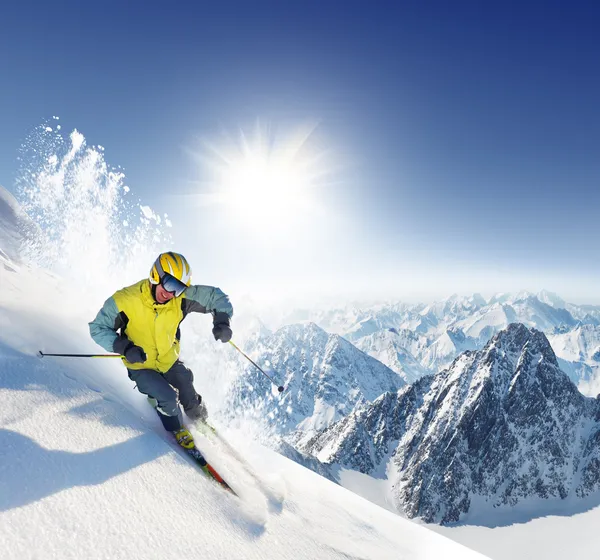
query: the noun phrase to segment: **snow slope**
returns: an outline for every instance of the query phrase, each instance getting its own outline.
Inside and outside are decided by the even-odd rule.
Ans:
[[[0,220],[0,265],[9,266],[9,261],[14,266],[19,259],[22,246],[26,239],[30,235],[35,231],[35,227],[31,221],[23,211],[13,196],[5,189],[0,184],[0,216],[4,216],[5,219]]]
[[[397,517],[292,462],[262,448],[244,444],[242,449],[284,500],[270,500],[246,477],[240,491],[241,502],[214,486],[165,441],[152,411],[143,408],[143,398],[133,410],[107,389],[79,375],[77,368],[51,363],[19,351],[2,341],[0,345],[0,394],[3,404],[0,414],[0,536],[4,559],[55,558],[63,559],[200,557],[216,559],[309,558],[482,558],[477,554]],[[234,486],[244,473],[225,468]],[[209,456],[219,467],[227,463],[216,454],[208,446]]]
[[[574,510],[563,506],[561,511],[541,518],[519,522],[515,519],[504,526],[486,525],[453,527],[430,526],[434,531],[451,538],[496,560],[558,560],[571,559],[576,560],[597,558],[599,549],[598,528],[600,524],[600,507]]]

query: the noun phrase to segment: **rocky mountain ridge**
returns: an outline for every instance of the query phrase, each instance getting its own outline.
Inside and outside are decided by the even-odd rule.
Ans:
[[[598,491],[600,484],[600,401],[582,396],[560,367],[545,334],[520,324],[512,324],[491,339],[483,350],[463,352],[448,368],[435,375],[425,377],[395,393],[386,393],[373,403],[360,404],[349,416],[308,440],[302,448],[322,461],[376,476],[387,476],[393,484],[392,498],[397,508],[409,516],[441,524],[457,523],[467,518],[474,502],[482,509],[508,508],[531,498],[548,499],[581,498]]]

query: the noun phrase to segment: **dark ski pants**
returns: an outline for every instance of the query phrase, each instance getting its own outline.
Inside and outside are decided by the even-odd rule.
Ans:
[[[179,431],[183,426],[183,421],[179,404],[180,402],[186,412],[195,409],[200,404],[200,399],[193,385],[193,372],[178,360],[165,374],[150,369],[134,370],[128,369],[129,376],[136,384],[139,391],[144,394],[157,400],[157,412],[165,429],[169,431]]]

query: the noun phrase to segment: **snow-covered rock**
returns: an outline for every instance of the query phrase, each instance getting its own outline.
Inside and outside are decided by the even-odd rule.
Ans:
[[[492,336],[512,323],[518,322],[546,333],[569,332],[580,324],[600,325],[600,307],[572,305],[545,289],[536,295],[529,292],[495,294],[488,303],[481,295],[461,296],[454,295],[444,300],[426,305],[418,304],[388,303],[360,308],[356,306],[304,314],[322,327],[330,326],[334,332],[342,335],[358,347],[395,370],[409,382],[427,373],[436,373],[447,366],[462,352],[469,349],[481,349]],[[585,372],[589,369],[578,363],[565,367],[576,382],[585,381]],[[389,332],[396,333],[397,337],[388,336]]]
[[[472,295],[462,297],[455,294],[446,299],[427,306],[421,313],[423,315],[433,314],[441,324],[446,324],[471,315],[488,304],[480,294],[476,293]]]
[[[421,360],[421,364],[431,372],[436,373],[448,366],[461,353],[467,350],[474,350],[478,348],[478,341],[467,336],[458,327],[453,327],[446,330],[420,353]]]
[[[544,289],[540,291],[537,295],[537,299],[540,301],[557,309],[567,309],[567,302],[555,293],[549,291]]]
[[[295,431],[303,437],[311,435],[317,430],[323,429],[350,413],[357,402],[372,401],[387,391],[394,391],[406,384],[401,377],[389,368],[366,354],[338,335],[328,333],[313,323],[285,326],[253,349],[249,349],[254,360],[266,368],[268,374],[285,387],[285,391],[281,394],[274,390],[269,380],[249,364],[234,384],[230,398],[234,415],[250,414],[256,418],[266,419],[278,435],[285,435]]]
[[[431,372],[422,366],[408,348],[414,347],[417,352],[426,347],[427,339],[406,330],[398,331],[392,328],[385,330],[381,330],[371,335],[360,338],[356,345],[359,349],[378,360],[394,371],[408,384],[412,383],[421,377]]]
[[[566,309],[556,309],[547,304],[542,302],[534,296],[529,296],[502,303],[498,301],[479,310],[471,316],[457,323],[467,336],[478,338],[482,341],[486,341],[498,331],[504,329],[511,323],[518,322],[543,331],[551,331],[560,326],[573,327],[578,323]]]
[[[387,476],[392,486],[392,498],[397,508],[411,517],[419,517],[428,522],[448,524],[468,519],[470,513],[506,508],[530,499],[547,500],[585,497],[600,490],[600,401],[584,397],[559,367],[554,352],[544,334],[520,324],[512,324],[491,339],[482,351],[462,353],[447,370],[421,379],[396,393],[387,393],[374,402],[359,405],[353,413],[308,441],[303,448],[323,461],[377,476]]]
[[[560,361],[562,368],[578,386],[581,392],[589,396],[597,396],[600,392],[600,326],[589,324],[581,324],[570,330],[558,330],[548,335],[549,340]]]

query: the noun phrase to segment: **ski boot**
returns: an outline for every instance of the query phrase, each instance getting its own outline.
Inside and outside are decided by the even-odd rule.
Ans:
[[[195,423],[200,422],[206,423],[208,415],[207,409],[201,397],[199,395],[198,403],[195,407],[185,411],[186,415]]]
[[[195,443],[192,435],[186,428],[182,428],[179,430],[173,432],[177,442],[180,446],[187,450],[195,449]]]

